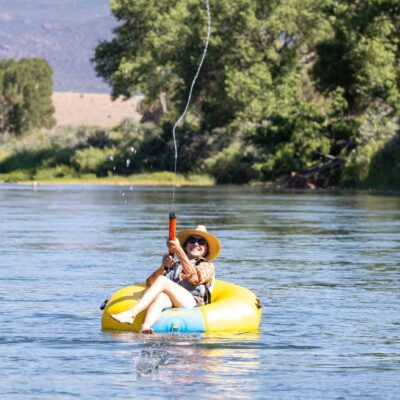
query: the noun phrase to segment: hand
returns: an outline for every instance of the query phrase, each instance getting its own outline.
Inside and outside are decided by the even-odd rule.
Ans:
[[[173,265],[175,260],[174,260],[173,256],[167,254],[163,256],[162,265],[163,263],[164,267],[168,269],[169,268]]]
[[[166,243],[169,250],[169,252],[178,253],[183,250],[178,239],[177,238],[173,240],[167,240],[167,242]]]

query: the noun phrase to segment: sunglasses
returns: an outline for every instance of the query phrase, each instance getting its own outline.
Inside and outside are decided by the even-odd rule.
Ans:
[[[187,241],[187,243],[192,244],[198,243],[201,246],[203,246],[207,244],[207,242],[206,240],[202,238],[198,238],[190,237]]]

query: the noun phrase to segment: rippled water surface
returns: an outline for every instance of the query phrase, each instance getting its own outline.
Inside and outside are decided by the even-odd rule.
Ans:
[[[172,190],[165,188],[139,188],[58,186],[33,188],[2,185],[0,189],[0,366],[1,372],[0,391],[2,399],[66,399],[70,398],[107,399],[153,398],[258,399],[398,399],[400,390],[400,197],[359,194],[280,194],[245,188],[181,189],[177,192],[178,229],[204,224],[221,239],[223,250],[216,262],[218,277],[247,287],[257,294],[264,306],[260,334],[211,337],[192,335],[141,335],[101,332],[99,305],[113,292],[126,285],[142,281],[159,263],[164,252]]]

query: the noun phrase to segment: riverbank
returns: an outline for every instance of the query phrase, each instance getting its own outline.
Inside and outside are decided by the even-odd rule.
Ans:
[[[165,172],[142,173],[125,176],[118,176],[116,175],[104,177],[97,177],[93,174],[87,174],[76,177],[68,176],[47,178],[43,179],[15,179],[14,174],[0,174],[0,183],[13,183],[29,185],[52,184],[62,184],[103,185],[121,185],[164,186],[170,186],[175,184],[178,186],[211,186],[215,185],[215,181],[210,175],[191,174],[185,175],[177,174],[175,179],[173,172],[163,171]]]
[[[221,185],[216,182],[214,178],[208,175],[184,175],[178,174],[174,183],[173,173],[165,171],[163,172],[134,174],[127,176],[119,176],[99,177],[89,174],[78,177],[62,177],[36,180],[32,179],[28,180],[20,180],[8,179],[8,174],[0,174],[0,185],[12,184],[16,185],[37,187],[41,185],[75,185],[90,186],[95,185],[102,186],[156,186],[199,187],[216,187]],[[365,194],[387,196],[396,196],[400,195],[400,191],[391,189],[353,188],[338,187],[320,188],[290,188],[279,182],[269,182],[253,181],[246,184],[223,184],[222,187],[246,187],[250,189],[266,191],[273,193],[297,194],[306,193],[315,193],[337,195],[343,194],[349,195]]]

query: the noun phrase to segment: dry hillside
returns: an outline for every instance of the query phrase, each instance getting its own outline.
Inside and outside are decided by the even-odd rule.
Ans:
[[[86,93],[54,92],[52,97],[55,110],[55,117],[57,122],[57,126],[88,126],[113,127],[117,125],[125,118],[134,118],[139,121],[140,117],[137,111],[137,107],[142,97],[137,96],[125,101],[118,99],[113,102],[108,94]]]

